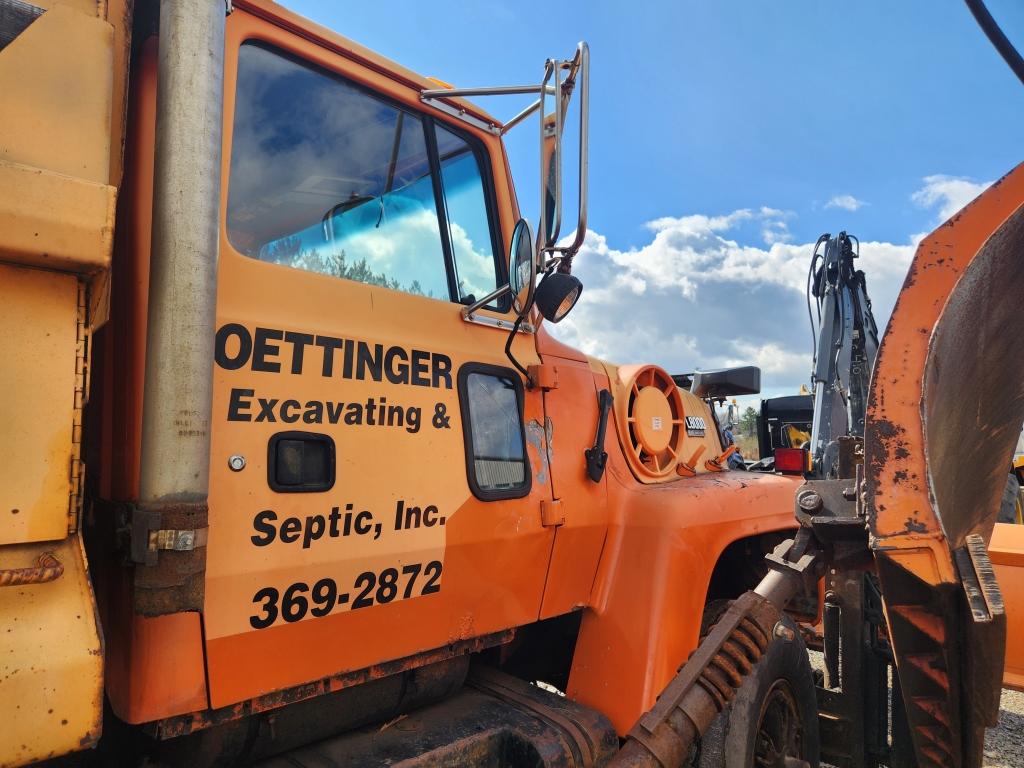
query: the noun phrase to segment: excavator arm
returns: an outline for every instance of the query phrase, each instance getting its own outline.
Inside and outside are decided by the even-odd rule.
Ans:
[[[810,447],[813,473],[820,477],[837,477],[840,437],[863,434],[868,387],[878,345],[878,332],[867,293],[864,273],[854,267],[854,261],[859,255],[859,241],[841,231],[835,238],[825,233],[817,240],[808,275],[808,307],[815,339],[813,372],[814,410]],[[816,301],[816,314],[810,307]]]

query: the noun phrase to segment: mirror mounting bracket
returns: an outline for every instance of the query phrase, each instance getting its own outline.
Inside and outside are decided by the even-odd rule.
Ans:
[[[542,213],[538,236],[537,259],[539,265],[544,263],[543,254],[557,251],[571,258],[583,244],[587,226],[589,75],[589,48],[585,42],[579,42],[572,58],[564,60],[548,59],[545,63],[544,76],[540,84],[470,88],[447,87],[423,89],[419,95],[422,103],[494,135],[502,136],[535,112],[541,112],[542,158],[544,140],[553,137],[555,141],[556,171],[557,176],[554,192],[557,224],[547,233],[544,223],[544,184],[542,180]],[[579,95],[579,179],[577,228],[573,240],[568,246],[556,246],[561,216],[561,134],[570,99],[575,89]],[[502,125],[472,112],[469,105],[456,100],[467,96],[533,95],[535,100]],[[554,98],[554,120],[549,122],[544,114],[548,95]],[[542,168],[541,180],[547,175]]]
[[[467,314],[464,308],[462,312],[463,321],[471,323],[491,327],[501,330],[512,331],[515,326],[515,322],[511,320],[478,314]],[[532,334],[536,329],[531,323],[525,321],[519,324],[518,332],[528,334]]]

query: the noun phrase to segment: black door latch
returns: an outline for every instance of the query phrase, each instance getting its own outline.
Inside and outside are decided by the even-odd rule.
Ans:
[[[593,447],[585,450],[587,473],[590,479],[596,483],[601,481],[606,465],[608,456],[604,448],[605,439],[608,417],[613,401],[613,397],[609,390],[605,389],[598,393],[599,416],[595,443]]]

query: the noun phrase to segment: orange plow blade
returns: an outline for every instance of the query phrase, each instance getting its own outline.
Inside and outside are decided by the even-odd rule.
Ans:
[[[920,243],[877,356],[866,425],[864,499],[897,669],[919,765],[949,768],[980,765],[984,727],[996,723],[1003,667],[1006,627],[1005,608],[986,552],[1005,486],[1010,457],[1024,418],[1024,362],[1017,333],[1024,297],[1024,175],[1022,164]]]

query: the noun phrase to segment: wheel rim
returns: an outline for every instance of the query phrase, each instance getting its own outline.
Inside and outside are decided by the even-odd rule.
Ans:
[[[773,684],[763,702],[758,723],[754,754],[754,766],[761,768],[788,768],[786,766],[805,765],[802,753],[803,727],[798,708],[789,685],[785,680],[780,679]]]

